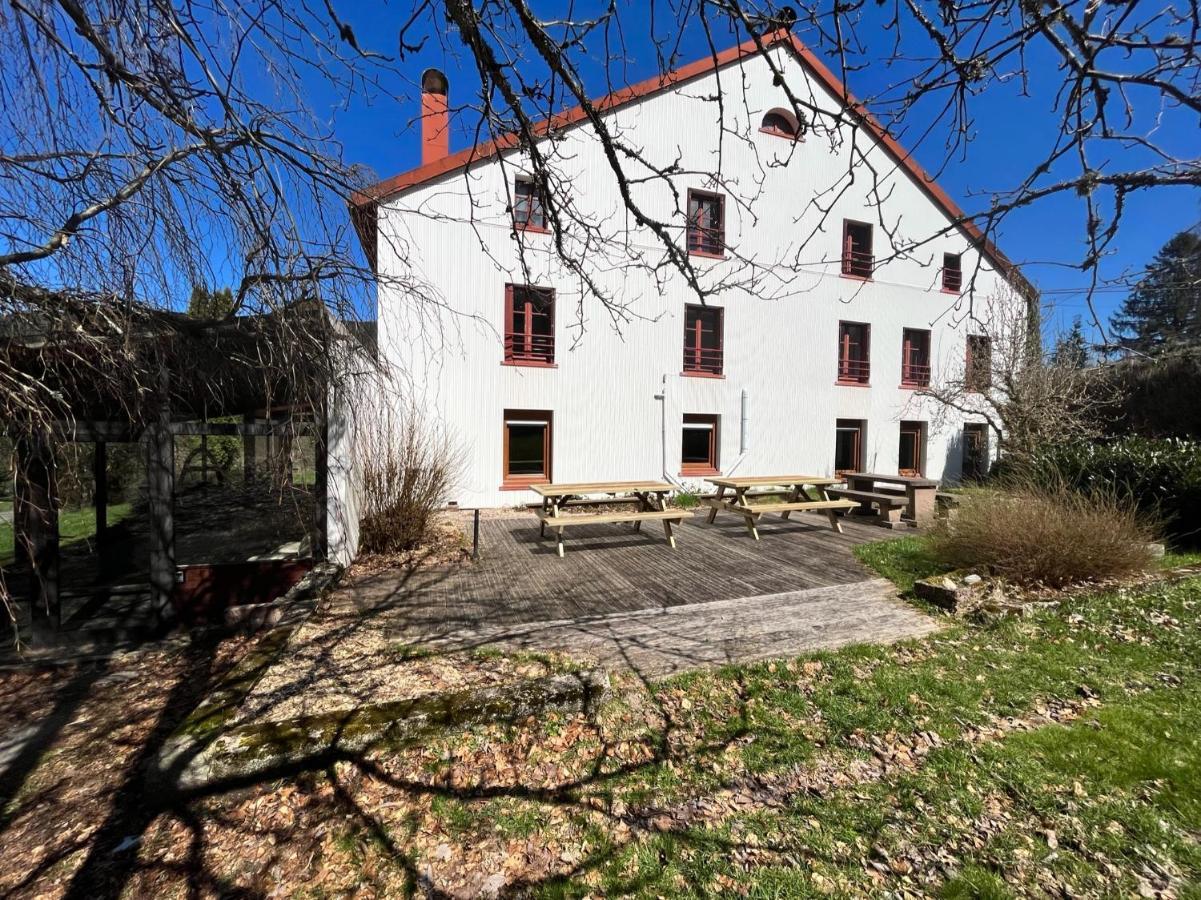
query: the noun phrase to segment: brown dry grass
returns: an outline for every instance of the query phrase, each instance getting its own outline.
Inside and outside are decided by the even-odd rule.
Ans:
[[[1041,488],[1019,483],[1004,490],[982,490],[965,493],[957,515],[938,524],[931,533],[931,551],[942,562],[956,569],[975,569],[1004,578],[1023,586],[1059,586],[1131,575],[1146,570],[1154,561],[1146,545],[1154,538],[1155,524],[1115,495],[1083,495],[1063,486]]]

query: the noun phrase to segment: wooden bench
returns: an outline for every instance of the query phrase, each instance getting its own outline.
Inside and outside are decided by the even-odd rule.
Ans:
[[[855,490],[847,488],[831,488],[826,492],[833,496],[844,498],[848,501],[859,501],[849,505],[858,507],[859,514],[872,514],[872,505],[876,507],[877,522],[884,527],[893,528],[899,527],[901,510],[908,505],[907,497],[898,493]]]
[[[679,525],[683,519],[691,517],[694,513],[679,509],[664,509],[594,514],[558,515],[540,510],[537,514],[544,528],[549,528],[556,531],[557,551],[560,557],[564,557],[563,529],[570,526],[619,523],[633,523],[637,526],[641,521],[658,520],[662,522],[667,540],[672,548],[676,548],[675,537],[672,531],[672,524]]]
[[[735,501],[708,498],[701,501],[714,509],[732,512],[743,516],[748,530],[755,540],[759,540],[757,522],[762,514],[780,514],[782,518],[787,519],[793,511],[817,510],[826,512],[831,526],[836,532],[842,533],[841,524],[835,514],[835,510],[847,510],[856,508],[858,504],[848,500],[815,500],[763,503],[751,505],[742,505]]]

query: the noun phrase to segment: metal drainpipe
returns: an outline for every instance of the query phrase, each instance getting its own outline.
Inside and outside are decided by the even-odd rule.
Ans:
[[[683,487],[682,483],[668,472],[667,458],[666,400],[668,375],[664,373],[661,380],[662,386],[660,392],[654,395],[655,399],[659,400],[661,404],[661,470],[663,479],[679,488]]]
[[[740,405],[740,440],[739,457],[724,471],[727,476],[733,475],[745,459],[749,446],[749,408],[747,392],[744,388],[741,392]]]
[[[745,456],[749,446],[748,429],[748,394],[745,388],[741,391],[740,412],[740,457]]]

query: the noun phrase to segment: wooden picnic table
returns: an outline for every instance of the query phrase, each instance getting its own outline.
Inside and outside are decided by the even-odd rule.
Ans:
[[[540,533],[544,537],[548,526],[556,532],[558,556],[564,556],[563,529],[574,525],[631,522],[635,531],[640,531],[642,520],[661,520],[669,545],[674,549],[676,545],[672,526],[693,515],[689,511],[667,508],[666,498],[676,487],[661,481],[619,481],[612,482],[532,484],[531,489],[542,497],[542,509],[537,513],[541,521]],[[614,502],[632,502],[624,498],[618,498],[618,494],[630,494],[638,509],[629,511],[562,514],[562,510],[570,501],[603,495]],[[603,498],[596,503],[607,502]]]
[[[769,476],[717,477],[705,480],[717,487],[716,496],[702,501],[711,507],[707,521],[713,523],[719,511],[726,511],[742,516],[749,532],[755,540],[760,540],[756,524],[763,514],[779,514],[784,519],[788,519],[793,511],[818,510],[826,512],[832,530],[842,533],[842,528],[836,511],[855,508],[858,504],[851,501],[831,498],[826,491],[827,487],[841,483],[841,479],[804,475],[777,475]],[[752,502],[765,493],[784,496],[785,500],[770,502]],[[727,492],[732,492],[733,497],[727,497]]]
[[[901,485],[905,488],[906,505],[902,515],[916,524],[921,525],[927,524],[934,518],[936,506],[936,496],[939,485],[937,481],[918,476],[908,476],[878,473],[857,472],[847,474],[846,479],[849,491],[876,492],[876,483]]]

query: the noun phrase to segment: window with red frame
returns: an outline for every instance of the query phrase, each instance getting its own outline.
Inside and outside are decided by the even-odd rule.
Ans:
[[[686,305],[685,310],[685,321],[683,355],[683,371],[688,374],[719,376],[723,371],[723,309],[694,305]]]
[[[961,255],[957,254],[945,253],[942,271],[942,288],[949,292],[960,293],[962,285]]]
[[[908,477],[921,477],[924,473],[925,435],[926,427],[925,422],[911,421],[901,421],[900,426],[900,432],[898,474]]]
[[[688,214],[687,243],[689,252],[713,256],[723,256],[725,251],[724,234],[724,195],[688,190]]]
[[[546,482],[551,480],[552,415],[551,411],[508,409],[504,411],[503,484],[510,487]]]
[[[701,414],[685,414],[683,418],[681,475],[697,475],[716,474],[718,470],[718,433],[719,419],[717,415]]]
[[[514,183],[514,194],[513,217],[515,227],[526,230],[541,231],[547,230],[546,214],[542,194],[534,180],[517,176]]]
[[[552,289],[518,285],[506,285],[506,313],[504,343],[504,360],[509,363],[533,365],[552,365],[554,361],[555,344],[554,335],[554,303],[555,295]]]
[[[925,387],[929,385],[931,372],[930,363],[930,334],[929,330],[903,329],[902,385],[908,387]]]
[[[870,379],[870,365],[869,356],[870,330],[867,324],[859,323],[839,322],[839,343],[838,382],[846,384],[867,384]]]
[[[988,390],[991,386],[991,341],[987,336],[975,335],[968,335],[967,340],[967,345],[965,371],[965,386],[969,391],[982,392]]]
[[[839,477],[849,473],[862,471],[862,452],[865,423],[860,420],[837,419],[836,424],[835,473]]]
[[[849,220],[844,220],[842,267],[842,274],[862,278],[872,278],[874,266],[873,245],[873,228],[870,224]]]
[[[773,109],[764,115],[761,124],[761,131],[770,134],[795,140],[799,138],[800,132],[796,118],[788,111],[781,109]]]

